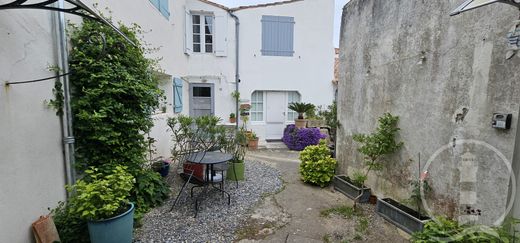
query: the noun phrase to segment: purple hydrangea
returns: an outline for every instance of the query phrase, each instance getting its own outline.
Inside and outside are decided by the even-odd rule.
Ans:
[[[320,133],[320,130],[317,128],[296,128],[295,125],[288,125],[284,131],[284,135],[282,139],[284,143],[288,146],[289,149],[298,151],[302,151],[306,147],[310,145],[315,145],[319,144],[320,139],[326,138],[326,135]]]

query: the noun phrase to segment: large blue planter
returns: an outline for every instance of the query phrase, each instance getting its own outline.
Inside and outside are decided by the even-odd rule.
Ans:
[[[112,218],[104,220],[96,221],[89,221],[88,224],[90,239],[92,243],[131,243],[133,239],[133,226],[134,204],[131,203],[129,210],[122,214]]]

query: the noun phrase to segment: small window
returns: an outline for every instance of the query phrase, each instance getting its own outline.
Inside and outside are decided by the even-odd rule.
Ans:
[[[267,16],[262,16],[262,47],[261,52],[263,56],[293,56],[294,52],[294,27],[295,23],[293,17],[273,16],[269,16],[265,15]]]
[[[150,1],[160,12],[165,18],[169,19],[170,14],[169,9],[169,4],[168,0],[150,0]]]
[[[196,97],[211,97],[211,88],[209,87],[193,87],[193,96]]]
[[[264,109],[263,92],[261,91],[256,91],[252,93],[251,102],[251,110],[250,108],[251,121],[262,121],[264,120],[263,116],[264,112],[263,113]]]
[[[213,32],[214,26],[214,17],[209,15],[192,15],[193,51],[199,53],[213,53],[214,31]]]
[[[288,102],[287,106],[288,106],[292,103],[296,102],[300,102],[301,98],[300,94],[298,92],[294,91],[289,91],[291,92],[287,92],[288,98]],[[294,111],[293,111],[288,108],[287,107],[288,112],[287,113],[287,121],[294,121],[298,116],[298,114]]]

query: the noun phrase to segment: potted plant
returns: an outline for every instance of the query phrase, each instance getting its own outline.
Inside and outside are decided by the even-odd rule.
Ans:
[[[91,243],[109,243],[114,242],[131,243],[133,236],[133,223],[134,205],[127,199],[130,195],[135,179],[130,173],[126,171],[127,167],[123,166],[117,166],[107,174],[100,173],[98,168],[91,167],[85,171],[85,177],[72,186],[67,187],[68,191],[73,193],[69,201],[70,205],[69,210],[72,215],[77,215],[82,219],[87,221],[90,238]]]
[[[334,189],[340,192],[348,197],[353,200],[362,203],[368,202],[371,195],[371,189],[366,187],[364,184],[367,178],[363,173],[359,171],[355,171],[353,174],[352,179],[345,175],[338,175],[334,177],[333,181]]]
[[[155,160],[151,165],[152,170],[159,173],[162,177],[166,177],[169,173],[170,165],[171,161],[168,160],[161,157],[160,157],[156,159]]]
[[[232,123],[236,123],[236,117],[235,113],[230,113],[229,118],[229,122]]]
[[[228,153],[233,155],[230,165],[227,170],[226,177],[228,180],[239,181],[245,179],[245,168],[244,159],[246,154],[247,148],[246,149],[247,143],[247,139],[246,134],[244,129],[239,129],[241,130],[236,131],[234,136],[230,139],[229,139],[224,150]]]
[[[259,139],[256,134],[257,133],[251,132],[247,134],[247,136],[248,146],[250,150],[257,150],[258,148],[258,143]]]
[[[289,105],[289,109],[294,111],[298,113],[298,117],[299,118],[295,119],[295,124],[297,128],[302,128],[306,127],[306,121],[304,118],[304,113],[305,113],[310,110],[314,109],[314,105],[309,103],[298,102],[294,102]]]

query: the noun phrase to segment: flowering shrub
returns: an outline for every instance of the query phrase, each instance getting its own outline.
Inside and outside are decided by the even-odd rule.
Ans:
[[[317,145],[321,139],[326,138],[326,135],[320,133],[320,130],[317,128],[301,128],[299,129],[294,126],[296,125],[288,125],[284,131],[284,135],[282,139],[284,143],[288,146],[288,148],[292,150],[301,151],[310,145]]]

